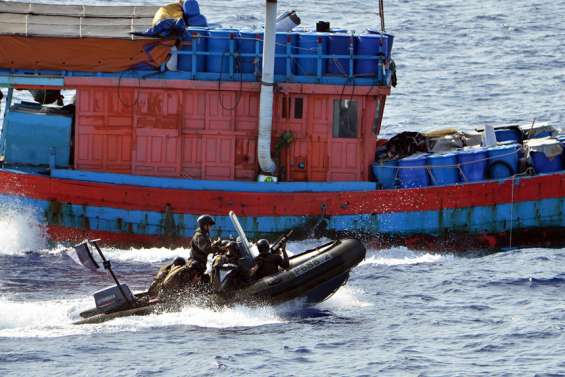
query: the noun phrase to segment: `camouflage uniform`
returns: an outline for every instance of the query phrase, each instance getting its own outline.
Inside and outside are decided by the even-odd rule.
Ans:
[[[208,254],[213,253],[214,250],[212,246],[212,242],[209,236],[208,232],[206,232],[199,227],[195,232],[192,238],[191,243],[191,257],[194,261],[198,262],[198,269],[203,273],[206,267],[207,260]]]

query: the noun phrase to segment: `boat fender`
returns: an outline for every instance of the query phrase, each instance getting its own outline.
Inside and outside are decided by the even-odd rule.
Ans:
[[[487,169],[488,177],[492,179],[497,179],[494,175],[495,168],[500,166],[505,168],[508,172],[509,176],[512,176],[516,174],[515,170],[514,169],[508,162],[500,160],[496,161],[494,161],[489,164]]]

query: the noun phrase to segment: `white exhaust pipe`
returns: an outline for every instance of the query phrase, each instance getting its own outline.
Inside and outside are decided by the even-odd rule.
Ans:
[[[271,156],[271,143],[273,111],[273,94],[274,72],[276,34],[277,0],[266,0],[266,12],[263,51],[262,82],[261,85],[259,122],[258,145],[258,160],[261,171],[273,175],[276,170],[276,165]]]

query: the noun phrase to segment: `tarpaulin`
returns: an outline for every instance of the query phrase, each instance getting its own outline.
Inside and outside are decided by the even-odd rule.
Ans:
[[[179,3],[173,3],[159,8],[154,17],[152,23],[152,27],[146,30],[145,32],[137,35],[155,36],[164,37],[177,36],[181,36],[184,34],[186,27],[182,5]]]
[[[129,39],[83,38],[22,37],[18,36],[0,35],[0,68],[27,69],[62,70],[98,72],[117,72],[127,70],[135,66],[148,65],[156,68],[166,61],[175,40]]]

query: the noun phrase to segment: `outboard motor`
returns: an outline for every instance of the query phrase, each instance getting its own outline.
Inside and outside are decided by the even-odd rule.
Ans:
[[[128,306],[134,301],[134,297],[127,284],[119,284],[121,285],[116,285],[105,288],[94,293],[94,298],[97,309],[105,313],[108,313]]]

